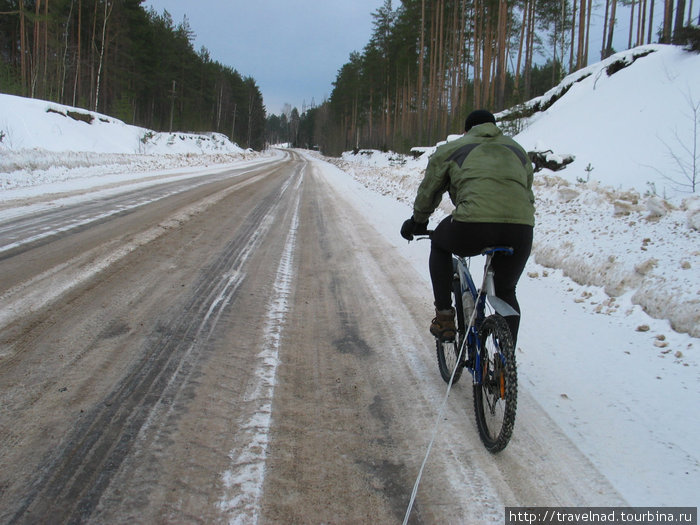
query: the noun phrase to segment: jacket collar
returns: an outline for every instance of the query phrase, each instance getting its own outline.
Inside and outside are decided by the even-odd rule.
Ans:
[[[480,124],[473,127],[466,133],[467,136],[484,137],[496,137],[502,135],[502,130],[492,123],[488,122],[486,123]]]

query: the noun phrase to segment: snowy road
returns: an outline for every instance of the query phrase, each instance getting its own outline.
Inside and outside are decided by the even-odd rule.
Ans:
[[[394,523],[402,520],[445,388],[434,361],[433,343],[424,326],[431,312],[423,278],[346,200],[317,161],[291,153],[272,161],[223,170],[209,176],[150,182],[147,188],[89,199],[66,200],[60,210],[34,201],[15,214],[9,207],[0,216],[0,521],[21,523],[82,521],[95,523],[158,522],[303,522]],[[482,448],[473,420],[470,386],[464,381],[455,386],[412,513],[413,523],[502,523],[505,505],[621,505],[625,502],[525,391],[521,391],[515,434],[509,449],[494,457]]]

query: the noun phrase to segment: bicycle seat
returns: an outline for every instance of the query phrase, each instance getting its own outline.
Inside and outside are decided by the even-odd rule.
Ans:
[[[498,253],[502,253],[506,255],[512,255],[514,251],[512,247],[504,246],[495,246],[491,247],[487,247],[481,251],[481,255],[492,255]]]

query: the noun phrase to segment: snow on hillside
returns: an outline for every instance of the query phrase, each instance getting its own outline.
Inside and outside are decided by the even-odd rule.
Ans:
[[[526,149],[542,151],[551,150],[556,154],[574,153],[577,161],[561,175],[572,183],[579,179],[599,181],[605,185],[624,190],[633,189],[642,193],[650,192],[666,198],[682,196],[690,191],[689,172],[695,162],[696,178],[700,158],[698,150],[700,109],[700,55],[675,46],[648,45],[620,53],[568,76],[558,86],[524,106],[548,106],[555,97],[560,97],[546,111],[537,113],[523,123],[522,132],[516,137]]]
[[[128,125],[117,119],[98,113],[45,101],[0,94],[0,191],[70,180],[79,180],[94,174],[96,166],[103,173],[132,173],[222,163],[256,155],[250,151],[245,151],[222,134],[210,133],[157,132],[136,126]]]
[[[126,154],[241,153],[242,149],[229,141],[226,136],[216,133],[199,134],[189,133],[164,133],[126,124],[120,120],[94,112],[50,102],[7,95],[0,95],[0,148],[16,151],[36,148],[56,152],[64,151]]]

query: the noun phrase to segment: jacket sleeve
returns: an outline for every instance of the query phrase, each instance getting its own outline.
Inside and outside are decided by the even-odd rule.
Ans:
[[[535,201],[534,192],[533,194],[532,188],[534,180],[534,170],[533,165],[531,161],[529,161],[529,156],[526,151],[525,154],[527,155],[528,161],[525,166],[527,175],[527,188],[529,192],[530,203],[534,205]]]
[[[444,161],[440,156],[434,154],[429,161],[425,173],[424,177],[418,189],[417,195],[414,204],[413,218],[418,223],[426,223],[431,215],[439,205],[445,192],[449,187],[449,178],[448,173],[449,167],[449,163]]]

